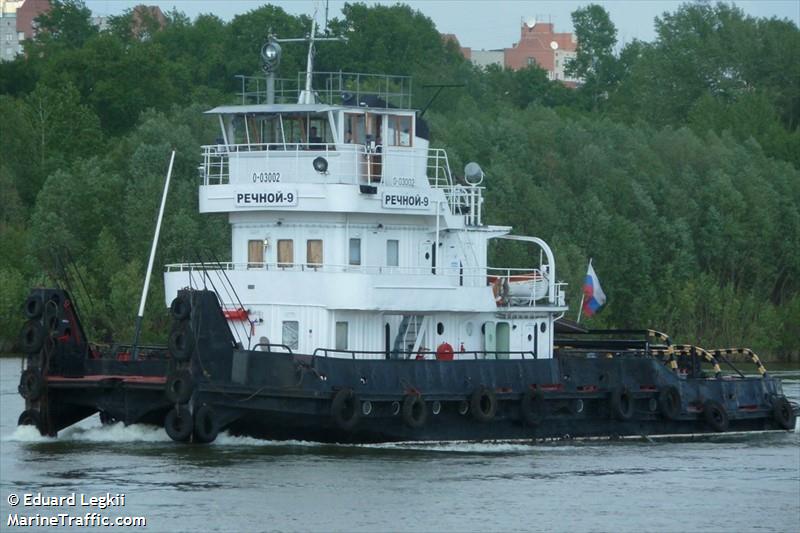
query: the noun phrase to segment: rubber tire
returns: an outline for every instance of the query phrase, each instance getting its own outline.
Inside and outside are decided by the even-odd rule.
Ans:
[[[727,431],[729,424],[729,419],[726,411],[723,405],[713,400],[707,400],[703,405],[703,417],[705,421],[714,431],[721,432]]]
[[[181,404],[187,403],[191,397],[194,387],[191,373],[187,370],[180,370],[170,375],[167,380],[165,387],[165,395],[170,403]]]
[[[610,401],[610,407],[612,416],[618,420],[622,421],[626,421],[633,418],[635,407],[634,400],[630,392],[627,388],[617,388],[612,391]]]
[[[44,304],[41,298],[34,296],[29,296],[25,302],[24,306],[23,311],[24,316],[28,319],[38,319],[42,315],[44,308]]]
[[[45,383],[41,372],[32,368],[28,368],[21,374],[18,389],[19,392],[22,397],[27,400],[33,402],[39,399],[43,394],[45,387]]]
[[[209,406],[204,404],[195,412],[194,423],[194,431],[193,436],[194,442],[207,444],[213,442],[218,435],[220,428],[213,411]]]
[[[337,427],[342,430],[349,431],[353,429],[358,423],[360,419],[361,413],[359,402],[353,390],[348,387],[339,390],[335,395],[331,404],[331,415]]]
[[[497,401],[495,393],[485,387],[482,386],[474,391],[470,399],[470,409],[475,420],[483,423],[491,421],[495,416],[497,408]],[[484,399],[488,401],[488,406],[484,411]]]
[[[406,395],[403,401],[401,412],[404,423],[411,428],[418,428],[422,427],[426,424],[428,413],[427,407],[422,397],[418,395]]]
[[[192,415],[187,407],[183,406],[177,406],[169,411],[165,418],[164,425],[167,434],[173,441],[180,442],[186,442],[191,438],[194,427]]]
[[[176,361],[184,362],[190,359],[195,347],[195,338],[192,330],[188,323],[184,322],[177,327],[170,335],[168,342],[168,348],[170,353]]]
[[[39,430],[40,434],[45,435],[42,431],[42,424],[41,417],[38,411],[34,409],[29,409],[23,411],[18,418],[18,426],[30,425],[34,426]]]
[[[31,319],[30,321],[26,322],[20,333],[19,342],[21,348],[28,354],[35,354],[41,350],[46,334],[45,330],[39,322]]]
[[[772,401],[773,409],[773,416],[780,427],[786,430],[794,430],[796,423],[796,418],[791,404],[785,396],[774,397]]]
[[[520,411],[522,420],[529,426],[537,426],[543,422],[545,415],[546,400],[542,391],[529,389],[523,394],[520,405]]]
[[[680,416],[681,410],[681,400],[680,393],[677,387],[673,386],[669,386],[660,390],[657,397],[659,411],[664,418],[671,420],[675,420]]]
[[[119,422],[119,420],[105,411],[99,411],[99,418],[102,426],[112,425]]]
[[[190,315],[191,309],[191,305],[189,299],[183,296],[178,296],[171,301],[170,312],[175,320],[180,321],[187,319]]]

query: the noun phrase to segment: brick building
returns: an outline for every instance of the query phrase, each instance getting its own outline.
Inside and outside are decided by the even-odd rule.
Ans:
[[[555,32],[553,23],[538,22],[532,19],[521,22],[520,40],[510,48],[489,50],[476,50],[459,46],[464,56],[478,66],[485,67],[493,64],[516,70],[535,64],[545,70],[551,80],[558,80],[570,86],[576,86],[582,80],[565,75],[565,68],[568,62],[576,56],[577,42],[573,34],[564,32]],[[453,40],[458,44],[456,37],[448,33],[444,38],[448,40]]]
[[[35,19],[41,14],[49,10],[50,6],[49,0],[0,0],[0,61],[11,61],[22,51],[24,41],[33,37],[36,32],[36,26]]]

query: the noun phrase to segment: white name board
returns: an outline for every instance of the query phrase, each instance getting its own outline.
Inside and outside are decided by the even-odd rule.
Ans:
[[[392,209],[421,209],[426,210],[430,208],[433,203],[427,195],[416,192],[407,192],[400,190],[391,190],[385,189],[381,191],[382,207]]]
[[[293,207],[297,205],[298,201],[298,195],[296,190],[274,190],[270,191],[237,191],[235,194],[235,206],[240,207]]]

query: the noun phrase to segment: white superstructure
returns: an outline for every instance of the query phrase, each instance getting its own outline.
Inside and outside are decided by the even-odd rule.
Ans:
[[[484,224],[482,187],[473,167],[469,182],[454,180],[445,151],[430,148],[425,124],[412,109],[392,106],[391,101],[411,102],[409,78],[325,73],[314,100],[326,99],[329,103],[261,103],[219,107],[206,112],[218,118],[221,133],[215,144],[203,147],[199,205],[203,213],[228,213],[232,231],[231,263],[167,264],[165,278],[167,304],[186,286],[214,288],[231,317],[230,326],[245,347],[283,345],[294,351],[344,357],[433,357],[454,351],[455,358],[552,357],[553,323],[566,310],[563,284],[557,283],[554,256],[544,240],[510,235],[511,228]],[[528,257],[536,259],[530,268],[516,270],[487,264],[487,251],[493,239],[515,239],[529,244]]]

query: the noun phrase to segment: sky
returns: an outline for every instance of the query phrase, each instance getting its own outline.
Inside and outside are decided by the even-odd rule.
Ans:
[[[521,21],[532,18],[553,23],[557,32],[572,31],[570,12],[591,3],[598,3],[607,10],[618,30],[618,39],[621,45],[636,39],[652,42],[655,36],[652,20],[666,11],[673,11],[684,2],[672,0],[597,0],[593,2],[566,0],[406,0],[405,2],[432,19],[441,33],[454,33],[462,45],[476,49],[508,48],[519,39]],[[141,0],[137,1],[119,0],[87,0],[86,5],[98,16],[116,15],[138,4],[157,5],[166,11],[174,7],[193,18],[202,13],[213,13],[226,21],[268,3],[278,5],[292,15],[306,14],[311,15],[317,9],[318,24],[324,23],[325,0],[277,0],[273,2],[245,0]],[[733,3],[751,16],[787,18],[800,27],[800,0],[744,0]],[[329,4],[329,18],[339,17],[345,1],[331,0]],[[396,1],[378,2],[371,1],[366,3],[394,4]]]

